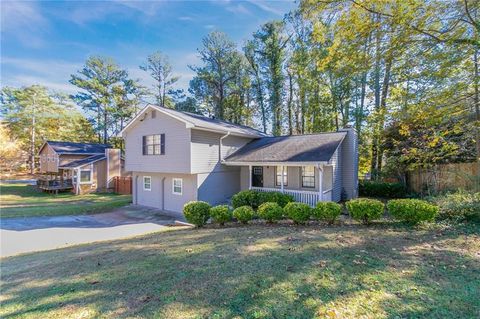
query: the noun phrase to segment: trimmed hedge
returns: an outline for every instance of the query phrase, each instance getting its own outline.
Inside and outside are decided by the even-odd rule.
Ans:
[[[183,213],[186,219],[189,223],[193,224],[198,227],[204,226],[208,220],[210,216],[209,216],[211,205],[203,201],[192,201],[185,204],[183,208]]]
[[[274,222],[280,220],[283,216],[283,210],[281,206],[275,202],[266,202],[262,204],[259,207],[257,212],[259,217],[269,222]]]
[[[405,222],[415,224],[424,221],[430,221],[434,219],[438,214],[439,209],[438,206],[432,204],[422,200],[414,199],[397,199],[395,200],[390,200],[387,204],[387,208],[390,214],[396,219]]]
[[[232,218],[232,212],[228,206],[229,205],[220,205],[218,206],[212,207],[210,210],[210,215],[213,221],[221,225],[224,225],[224,223],[230,221]]]
[[[283,208],[287,203],[295,201],[292,195],[285,194],[278,192],[261,192],[253,190],[245,190],[235,194],[232,198],[232,207],[237,208],[243,206],[250,206],[256,210],[262,204],[266,202],[275,202]]]
[[[346,202],[346,206],[349,213],[353,219],[360,221],[365,224],[369,224],[373,220],[379,219],[383,215],[384,209],[384,204],[379,200],[364,198],[356,199]]]
[[[340,216],[342,209],[342,205],[339,204],[334,202],[318,202],[316,206],[312,211],[312,216],[316,219],[324,221],[330,223],[328,224],[333,224],[338,217]]]
[[[289,202],[284,208],[285,215],[290,219],[294,221],[294,223],[298,224],[302,224],[309,220],[309,219],[311,215],[311,210],[312,210],[310,206],[306,204],[297,202]]]
[[[254,210],[249,206],[242,206],[235,209],[234,209],[233,213],[233,217],[234,217],[239,221],[244,224],[246,224],[251,220],[253,219],[254,214]]]
[[[359,181],[359,195],[362,196],[369,197],[392,198],[402,198],[406,197],[407,192],[406,188],[403,184],[399,183],[376,182],[374,181]]]

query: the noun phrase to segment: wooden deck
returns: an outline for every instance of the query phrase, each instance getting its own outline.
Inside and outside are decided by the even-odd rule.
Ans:
[[[42,190],[49,193],[53,193],[57,194],[61,191],[65,191],[72,190],[73,188],[72,180],[71,179],[65,180],[48,180],[40,179],[38,180],[37,181],[37,187]]]

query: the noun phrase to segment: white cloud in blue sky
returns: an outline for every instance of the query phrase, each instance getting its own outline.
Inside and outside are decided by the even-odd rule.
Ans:
[[[135,78],[140,78],[146,86],[152,83],[147,74],[138,68],[150,53],[159,50],[169,55],[175,71],[180,76],[179,87],[186,89],[193,73],[187,66],[199,63],[196,51],[201,45],[201,39],[212,30],[220,30],[226,33],[240,45],[265,22],[281,18],[297,5],[292,0],[278,1],[227,1],[133,1],[112,0],[104,1],[1,1],[1,86],[18,86],[36,84],[44,84],[52,89],[73,93],[77,89],[68,83],[71,74],[80,68],[89,55],[102,55],[112,57]]]

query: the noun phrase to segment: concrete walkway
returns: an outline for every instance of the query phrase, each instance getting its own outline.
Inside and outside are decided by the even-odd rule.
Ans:
[[[127,206],[111,212],[93,215],[37,217],[21,218],[8,218],[0,220],[0,256],[4,257],[29,252],[53,249],[72,245],[105,240],[111,240],[140,235],[161,230],[168,225],[173,225],[178,218],[168,216],[158,210],[137,206]]]

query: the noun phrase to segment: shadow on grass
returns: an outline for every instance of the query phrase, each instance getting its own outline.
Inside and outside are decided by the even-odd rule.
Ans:
[[[240,228],[179,231],[126,240],[3,259],[3,298],[0,314],[4,318],[20,316],[31,317],[60,316],[88,310],[92,312],[92,317],[103,315],[107,317],[150,317],[181,318],[192,317],[229,318],[240,315],[246,318],[312,318],[333,311],[344,317],[450,317],[465,318],[478,316],[480,309],[477,299],[480,287],[480,266],[478,260],[462,252],[462,245],[478,245],[479,228],[442,231],[424,231],[377,225],[372,228],[360,226],[319,227],[271,227],[253,226]]]

